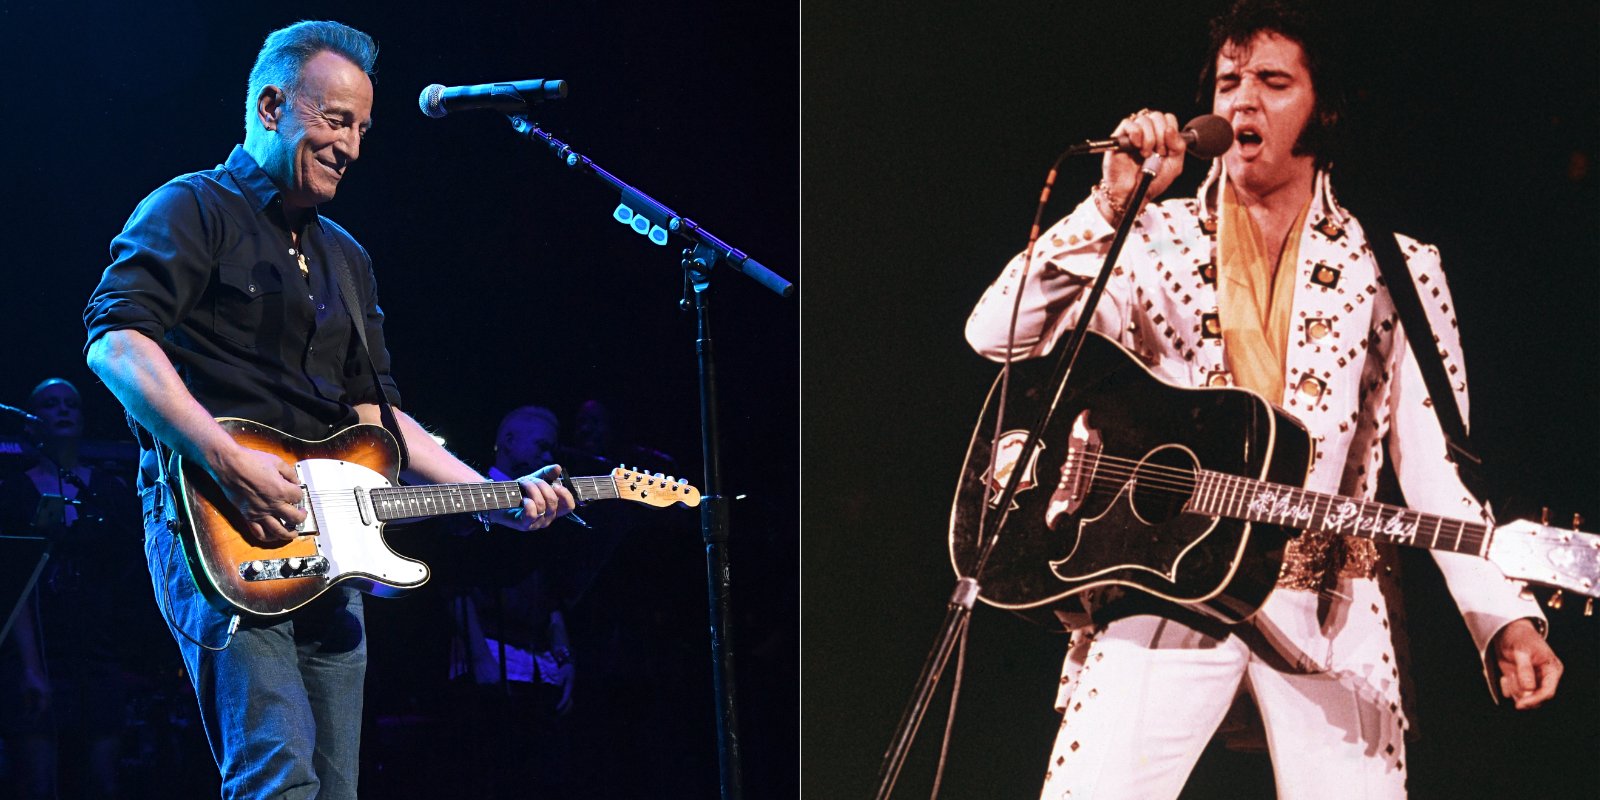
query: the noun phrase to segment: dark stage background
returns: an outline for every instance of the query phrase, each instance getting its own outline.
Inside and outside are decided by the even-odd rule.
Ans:
[[[793,281],[799,281],[798,10],[795,4],[573,2],[555,5],[478,0],[456,3],[329,2],[249,5],[188,0],[81,4],[0,0],[0,49],[12,99],[4,106],[6,257],[0,312],[0,402],[22,405],[34,383],[51,374],[71,378],[85,394],[89,438],[127,439],[119,406],[83,366],[81,310],[107,261],[107,246],[140,198],[175,174],[216,166],[241,139],[245,85],[255,52],[268,31],[301,19],[338,19],[373,34],[380,46],[373,129],[327,214],[353,232],[374,257],[395,371],[408,409],[471,463],[487,467],[499,417],[520,404],[546,405],[568,422],[580,401],[598,397],[619,416],[623,437],[675,456],[680,475],[702,486],[694,313],[681,313],[680,239],[660,248],[611,219],[616,193],[515,137],[502,116],[471,112],[431,121],[416,110],[421,88],[542,77],[568,80],[570,99],[540,107],[535,119],[580,152]],[[732,494],[734,609],[747,795],[794,797],[798,780],[798,307],[732,271],[718,270],[712,316],[719,371],[725,489]],[[662,510],[620,540],[572,622],[578,671],[574,723],[586,731],[569,765],[580,796],[711,797],[717,784],[702,548],[696,511]],[[363,795],[448,798],[454,777],[438,767],[440,754],[483,748],[485,732],[457,739],[442,736],[443,616],[433,591],[370,604],[370,662]],[[214,769],[198,732],[191,729],[165,763],[159,796],[214,797]],[[630,666],[598,663],[602,646],[644,675],[627,696],[601,696],[600,671]],[[426,550],[436,531],[395,532],[396,549]],[[130,761],[130,796],[138,796],[150,764]],[[159,646],[175,669],[176,649],[163,636]],[[13,422],[0,420],[0,437],[20,432]],[[592,641],[599,626],[614,638]]]
[[[1010,256],[1022,248],[1045,173],[1055,155],[1076,140],[1106,136],[1122,116],[1143,106],[1174,111],[1181,120],[1209,109],[1194,100],[1207,23],[1223,1],[1131,5],[1045,2],[969,4],[806,3],[804,49],[805,225],[810,286],[805,342],[806,566],[804,787],[809,797],[866,796],[954,583],[945,548],[949,504],[969,434],[995,368],[969,351],[961,332],[971,306]],[[1333,3],[1339,22],[1357,35],[1349,60],[1362,87],[1354,109],[1365,132],[1334,170],[1340,197],[1354,211],[1382,202],[1404,212],[1404,231],[1440,246],[1455,295],[1472,382],[1474,431],[1498,481],[1493,497],[1503,519],[1534,515],[1547,504],[1557,519],[1600,514],[1596,394],[1600,389],[1596,145],[1600,140],[1600,19],[1591,3],[1391,3]],[[1410,746],[1411,791],[1414,797],[1590,796],[1600,743],[1600,654],[1596,622],[1571,601],[1551,614],[1551,640],[1568,667],[1561,693],[1548,709],[1521,714],[1491,705],[1464,627],[1425,555],[1406,559],[1421,738]],[[1058,719],[1050,707],[1065,641],[1019,619],[983,606],[974,616],[966,675],[943,797],[1008,798],[1035,796]],[[1201,761],[1186,797],[1268,797],[1273,793],[1266,757],[1213,752]],[[899,797],[924,797],[931,785],[949,673],[899,786]],[[1046,218],[1065,215],[1099,177],[1097,158],[1065,166]],[[1192,192],[1203,170],[1193,161],[1173,193]]]

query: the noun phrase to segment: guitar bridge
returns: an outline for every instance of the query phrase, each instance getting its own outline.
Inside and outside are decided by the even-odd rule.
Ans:
[[[1088,425],[1088,409],[1080,413],[1074,421],[1069,437],[1066,457],[1061,468],[1061,477],[1046,514],[1047,524],[1052,525],[1058,516],[1077,514],[1091,491],[1103,449],[1102,439],[1098,431]]]

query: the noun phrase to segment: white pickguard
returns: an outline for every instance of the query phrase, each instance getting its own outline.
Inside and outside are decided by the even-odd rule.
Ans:
[[[369,576],[383,583],[409,589],[423,583],[428,579],[428,570],[422,563],[399,556],[390,549],[382,537],[383,523],[378,520],[367,493],[372,489],[392,486],[383,475],[364,466],[334,459],[308,459],[297,462],[296,471],[300,481],[307,489],[309,513],[305,522],[297,529],[302,533],[314,533],[318,554],[329,560],[328,581],[345,576]],[[381,585],[368,590],[383,594]]]

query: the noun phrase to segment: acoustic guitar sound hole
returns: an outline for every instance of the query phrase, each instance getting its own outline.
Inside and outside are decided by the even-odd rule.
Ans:
[[[1194,492],[1195,476],[1198,464],[1192,453],[1182,446],[1168,445],[1152,451],[1135,467],[1132,479],[1133,488],[1131,499],[1134,510],[1141,519],[1153,526],[1165,523],[1180,514]]]

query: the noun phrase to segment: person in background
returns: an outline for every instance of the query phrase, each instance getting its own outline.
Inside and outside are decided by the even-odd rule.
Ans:
[[[463,760],[463,788],[476,798],[562,797],[571,794],[571,738],[568,716],[573,710],[577,666],[567,628],[571,592],[566,553],[585,532],[566,525],[537,537],[469,525],[454,525],[456,558],[450,560],[453,583],[445,589],[453,631],[450,649],[450,676],[458,700],[451,712],[463,735],[480,735],[490,746],[473,750]],[[544,407],[524,406],[507,413],[498,427],[489,478],[504,482],[532,467],[553,462],[560,429],[556,415]]]
[[[29,396],[28,411],[38,419],[27,424],[26,434],[37,449],[37,459],[19,471],[0,476],[0,534],[41,536],[50,540],[50,558],[18,613],[10,639],[0,649],[0,673],[4,674],[0,724],[10,756],[17,796],[25,800],[59,797],[114,798],[119,794],[118,757],[126,710],[131,636],[141,615],[154,620],[153,608],[136,586],[140,534],[134,490],[113,472],[82,460],[79,454],[84,426],[81,395],[67,379],[51,378],[40,383]]]

